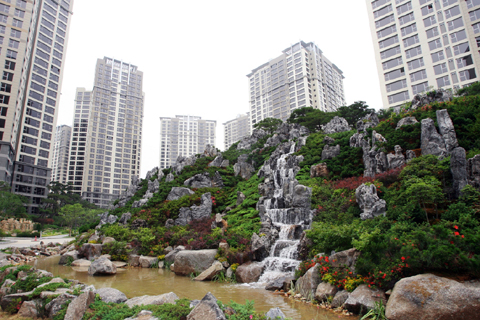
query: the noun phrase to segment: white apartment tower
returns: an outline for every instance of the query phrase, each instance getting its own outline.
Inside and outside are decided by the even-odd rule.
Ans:
[[[230,146],[238,141],[242,138],[251,134],[250,125],[250,114],[248,111],[246,114],[242,114],[238,115],[235,119],[223,123],[224,127],[224,144],[225,150],[229,150]]]
[[[54,141],[52,159],[52,168],[51,181],[56,181],[66,185],[67,181],[67,176],[69,157],[70,144],[72,127],[67,125],[60,125],[62,126],[57,126]]]
[[[140,171],[144,94],[142,90],[143,84],[143,72],[138,70],[137,66],[117,60],[105,57],[97,60],[93,90],[89,91],[82,88],[77,88],[75,106],[74,122],[71,141],[68,174],[68,181],[74,185],[74,192],[81,194],[83,198],[101,207],[108,207],[113,200],[118,198],[119,194],[129,186],[133,177],[139,177]]]
[[[478,81],[480,58],[478,51],[480,44],[480,0],[366,0],[370,22],[384,107],[397,107],[412,99],[415,94],[437,88],[459,88]]]
[[[28,207],[28,213],[38,213],[41,199],[47,197],[52,165],[53,135],[56,126],[70,22],[74,0],[2,0],[0,4],[0,62],[2,77],[0,85],[0,179],[11,184],[13,191],[30,199],[31,203]]]
[[[203,153],[207,144],[215,145],[216,135],[216,121],[210,120],[202,120],[202,118],[197,116],[184,116],[178,115],[174,118],[164,117],[160,117],[160,160],[159,167],[162,169],[167,168],[175,164],[178,156],[188,157],[199,153]]]
[[[249,82],[249,101],[251,120],[251,126],[264,119],[271,117],[286,120],[290,115],[291,111],[303,107],[312,107],[325,111],[335,111],[340,107],[345,105],[343,82],[343,72],[325,57],[320,49],[313,43],[306,43],[301,41],[284,50],[280,56],[258,67],[248,74]]]

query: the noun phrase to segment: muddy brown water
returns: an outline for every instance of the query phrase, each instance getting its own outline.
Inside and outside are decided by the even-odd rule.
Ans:
[[[346,317],[300,302],[282,296],[265,290],[260,286],[241,284],[228,284],[212,282],[203,282],[193,281],[188,277],[177,276],[172,272],[162,269],[144,269],[140,268],[118,269],[120,272],[113,276],[90,276],[84,271],[76,271],[71,267],[63,266],[58,264],[59,256],[46,258],[40,258],[37,262],[37,268],[49,271],[59,277],[78,280],[83,283],[94,286],[98,289],[108,287],[115,288],[125,293],[128,298],[144,295],[157,295],[174,291],[180,298],[195,299],[201,299],[206,293],[210,292],[218,299],[224,303],[232,301],[243,304],[247,300],[253,300],[256,312],[266,312],[272,308],[279,307],[288,318],[295,319],[309,320],[358,319],[358,317]]]

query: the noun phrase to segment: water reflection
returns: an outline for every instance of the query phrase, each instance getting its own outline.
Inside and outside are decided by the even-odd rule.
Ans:
[[[238,303],[245,303],[245,300],[254,300],[256,311],[265,312],[274,307],[279,307],[290,319],[321,320],[346,319],[358,319],[354,317],[344,317],[326,311],[267,291],[260,287],[242,284],[226,284],[211,282],[204,282],[192,281],[187,277],[176,276],[170,271],[162,269],[145,269],[139,268],[123,270],[113,276],[95,277],[89,276],[86,268],[75,267],[75,268],[58,265],[59,256],[39,259],[36,268],[49,271],[55,275],[63,278],[76,279],[86,284],[93,285],[97,288],[112,287],[124,292],[128,298],[144,295],[157,295],[174,291],[180,298],[201,299],[207,292],[211,292],[215,297],[226,304],[232,300]]]

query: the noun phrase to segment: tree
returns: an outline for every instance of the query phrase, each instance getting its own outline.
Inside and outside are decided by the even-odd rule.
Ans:
[[[348,106],[343,106],[338,109],[339,116],[345,118],[349,124],[355,126],[358,120],[360,120],[365,117],[365,116],[374,112],[376,111],[365,104],[367,103],[363,101],[358,101]]]
[[[269,134],[273,134],[283,122],[279,119],[273,118],[266,118],[252,126],[256,129],[262,129],[265,131]]]
[[[42,205],[40,210],[43,217],[48,216],[52,217],[59,215],[60,209],[66,205],[72,205],[78,203],[83,207],[89,209],[93,209],[97,208],[96,205],[90,203],[90,202],[83,200],[79,194],[73,192],[73,184],[63,184],[57,181],[53,181],[48,185],[49,193],[47,198],[42,199]]]
[[[77,203],[72,205],[66,205],[60,209],[60,213],[59,211],[60,216],[64,217],[66,223],[69,228],[69,234],[71,237],[72,230],[76,228],[80,225],[87,224],[93,221],[96,217],[102,210],[86,209],[81,204]]]
[[[405,182],[406,189],[405,194],[411,199],[420,203],[426,214],[427,222],[429,222],[428,214],[426,204],[433,204],[438,218],[437,203],[444,200],[444,195],[442,191],[440,181],[436,178],[432,176],[426,176],[422,178],[416,177],[412,177]]]
[[[318,109],[311,107],[303,107],[293,111],[290,116],[287,120],[288,123],[296,123],[303,126],[307,127],[312,133],[321,130],[321,126],[329,122],[338,113],[334,112],[324,112]]]
[[[28,202],[28,198],[12,193],[9,184],[3,181],[0,181],[0,214],[5,217],[27,217],[27,212],[25,206]]]

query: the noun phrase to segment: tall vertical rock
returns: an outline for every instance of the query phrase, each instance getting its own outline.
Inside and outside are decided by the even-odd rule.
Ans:
[[[468,159],[468,163],[467,168],[468,174],[469,184],[476,188],[480,190],[480,154],[476,154],[474,158]]]
[[[443,137],[438,133],[433,121],[430,117],[422,120],[421,125],[421,143],[422,155],[427,155],[431,154],[439,157],[440,158],[444,158],[447,154],[445,143]]]
[[[452,173],[453,181],[453,185],[455,193],[455,197],[458,197],[460,194],[460,192],[468,183],[467,164],[466,153],[465,149],[461,147],[456,147],[458,148],[453,149],[451,154],[450,165],[450,169]]]
[[[445,142],[445,146],[448,154],[452,152],[454,148],[458,147],[458,142],[456,136],[455,129],[452,121],[446,109],[436,110],[437,121],[439,129],[439,132]]]
[[[362,212],[360,216],[362,220],[371,219],[380,215],[385,215],[386,211],[386,201],[378,197],[377,192],[375,185],[371,184],[369,185],[363,184],[356,189],[356,200]]]

